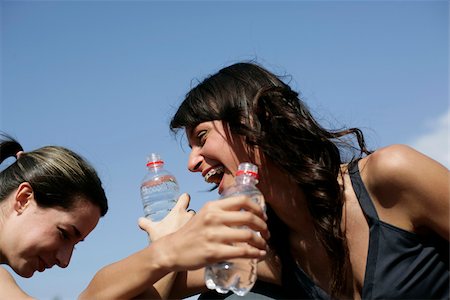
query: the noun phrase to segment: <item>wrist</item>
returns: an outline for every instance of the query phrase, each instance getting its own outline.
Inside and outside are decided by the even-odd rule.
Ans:
[[[173,245],[171,245],[170,237],[166,236],[160,238],[152,243],[149,248],[153,248],[154,256],[155,258],[151,260],[156,264],[156,269],[160,270],[161,273],[168,273],[173,271],[176,267],[176,256]]]

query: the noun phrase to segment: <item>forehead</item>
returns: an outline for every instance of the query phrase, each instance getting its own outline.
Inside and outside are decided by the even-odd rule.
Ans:
[[[188,139],[190,140],[196,138],[197,134],[202,130],[212,130],[217,131],[222,133],[224,132],[224,128],[223,121],[218,120],[214,120],[212,121],[207,121],[199,123],[195,126],[193,127],[186,127],[185,130]]]
[[[189,136],[189,134],[194,134],[197,129],[198,131],[198,128],[213,128],[217,130],[223,130],[224,126],[223,125],[224,121],[220,120],[210,120],[212,121],[207,121],[201,122],[192,127],[186,127],[186,132]]]

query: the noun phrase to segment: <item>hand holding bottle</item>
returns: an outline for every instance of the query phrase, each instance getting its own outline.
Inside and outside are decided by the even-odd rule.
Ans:
[[[170,212],[165,218],[158,222],[154,222],[147,218],[143,217],[139,218],[138,223],[140,228],[148,233],[150,241],[155,241],[160,238],[176,231],[185,224],[194,216],[195,212],[192,210],[187,210],[190,202],[190,196],[185,193],[179,197],[177,202]]]
[[[241,257],[235,259],[224,261],[206,266],[205,271],[205,284],[210,289],[214,289],[220,293],[226,293],[231,290],[239,296],[243,296],[249,292],[255,283],[257,278],[257,259],[248,259]],[[235,178],[235,183],[225,189],[221,195],[221,202],[231,197],[242,196],[247,198],[261,206],[264,211],[265,204],[263,195],[256,186],[258,182],[258,167],[252,163],[244,162],[239,165]],[[247,243],[243,242],[234,245],[244,249],[248,247]],[[245,229],[254,234],[246,225],[238,225],[241,229]]]
[[[222,201],[214,201],[206,203],[201,210],[177,231],[159,239],[156,244],[162,245],[163,243],[170,246],[162,247],[161,256],[164,265],[168,266],[173,270],[177,271],[197,269],[213,263],[234,258],[245,258],[262,259],[266,254],[266,240],[262,237],[268,237],[265,213],[259,204],[245,196],[229,197]],[[237,246],[242,243],[247,243],[248,247]],[[245,229],[241,227],[251,228],[252,230]]]

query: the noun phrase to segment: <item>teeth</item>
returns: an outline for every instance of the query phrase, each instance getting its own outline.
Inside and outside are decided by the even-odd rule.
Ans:
[[[209,182],[209,179],[214,175],[218,174],[222,174],[224,171],[224,170],[223,166],[222,166],[212,169],[206,174],[204,178],[206,182]]]

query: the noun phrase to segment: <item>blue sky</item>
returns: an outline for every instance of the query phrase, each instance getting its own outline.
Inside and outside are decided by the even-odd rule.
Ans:
[[[0,129],[19,139],[26,151],[50,144],[65,146],[77,151],[89,160],[99,172],[109,199],[110,210],[90,236],[75,249],[70,266],[65,269],[54,268],[29,279],[15,278],[27,293],[40,299],[74,299],[87,284],[98,269],[146,246],[148,237],[136,226],[137,218],[143,214],[139,194],[139,184],[145,173],[145,156],[151,152],[160,152],[169,168],[179,179],[181,190],[192,194],[191,206],[197,210],[205,201],[216,199],[216,192],[206,192],[209,188],[199,175],[186,171],[188,146],[169,132],[168,122],[185,94],[197,81],[227,65],[244,60],[255,60],[277,74],[290,75],[290,85],[300,93],[315,115],[327,127],[359,126],[365,132],[370,147],[374,149],[395,143],[408,144],[428,154],[449,167],[449,108],[448,85],[449,8],[448,1],[134,1],[3,1],[1,5],[1,80]]]

